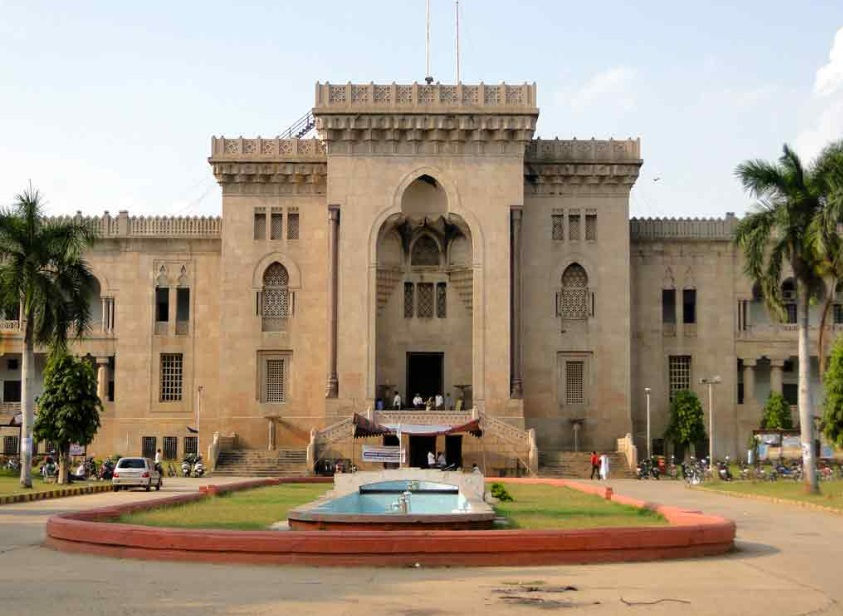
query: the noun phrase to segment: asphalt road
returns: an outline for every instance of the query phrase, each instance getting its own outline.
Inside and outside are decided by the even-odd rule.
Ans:
[[[162,496],[143,492],[121,492],[0,506],[0,613],[11,615],[173,615],[186,616],[215,614],[258,615],[283,614],[427,616],[505,613],[509,615],[554,613],[613,614],[749,616],[843,614],[843,516],[689,490],[678,482],[637,482],[633,480],[610,480],[616,492],[663,503],[684,506],[730,517],[738,522],[738,549],[731,555],[704,559],[645,563],[521,568],[353,569],[198,564],[123,560],[61,553],[42,547],[45,519],[52,513]],[[193,490],[209,480],[170,479],[162,494]]]

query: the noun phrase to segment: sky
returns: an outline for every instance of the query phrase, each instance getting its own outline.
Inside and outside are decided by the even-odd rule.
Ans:
[[[9,205],[30,182],[45,195],[50,213],[114,214],[125,209],[137,215],[219,215],[222,195],[207,164],[211,135],[274,137],[312,108],[315,82],[411,83],[425,78],[425,0],[192,1],[0,1],[0,205]],[[809,162],[829,141],[843,138],[843,1],[808,0],[672,1],[461,0],[461,76],[463,83],[537,82],[540,117],[536,134],[543,138],[641,138],[644,164],[630,200],[632,216],[709,217],[745,212],[752,203],[733,177],[734,166],[748,158],[775,159],[787,141]],[[431,0],[431,73],[441,83],[455,82],[454,0]]]

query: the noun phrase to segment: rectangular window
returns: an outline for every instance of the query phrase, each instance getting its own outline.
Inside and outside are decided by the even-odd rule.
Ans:
[[[3,383],[3,402],[21,402],[21,380],[5,380]]]
[[[115,356],[111,355],[108,359],[108,375],[107,396],[108,402],[113,402],[115,399],[115,385],[116,363]]]
[[[833,323],[838,325],[843,323],[843,304],[839,304],[835,303],[833,306]]]
[[[584,404],[584,389],[583,385],[584,373],[584,361],[566,361],[565,370],[566,404]]]
[[[262,240],[266,238],[266,214],[262,207],[261,209],[256,209],[254,215],[254,240]]]
[[[410,282],[404,282],[404,318],[412,318],[414,314],[414,284]]]
[[[169,319],[169,287],[156,287],[155,295],[156,307],[156,322],[167,322]]]
[[[184,455],[193,454],[198,454],[198,437],[194,436],[187,436],[183,438],[183,451]]]
[[[552,239],[556,241],[564,241],[564,215],[560,213],[558,214],[552,214]]]
[[[691,356],[681,355],[677,356],[671,355],[669,358],[669,399],[672,401],[676,392],[683,390],[689,390],[691,387]]]
[[[675,324],[676,320],[676,293],[675,289],[662,289],[662,322],[666,324]]]
[[[190,291],[189,287],[179,287],[177,290],[177,306],[176,310],[177,334],[187,333],[187,331],[179,331],[179,325],[183,323],[186,325],[190,319]]]
[[[441,282],[436,284],[436,316],[439,318],[446,318],[447,312],[447,306],[446,283]]]
[[[597,237],[597,215],[594,213],[587,213],[585,217],[585,239],[588,241],[596,241]]]
[[[183,355],[180,353],[162,353],[160,357],[160,401],[165,402],[182,400],[183,362]]]
[[[8,456],[17,456],[19,453],[19,436],[4,436],[3,441],[3,455]]]
[[[299,239],[299,213],[295,210],[290,210],[288,214],[287,223],[287,240],[295,240]]]
[[[271,212],[270,239],[275,240],[281,239],[283,236],[283,213],[274,209]]]
[[[7,362],[7,370],[12,371],[17,371],[19,366],[18,359],[8,359]]]
[[[264,402],[273,403],[283,403],[285,400],[286,369],[285,360],[281,359],[267,359],[265,367],[265,395]]]
[[[141,455],[144,457],[154,459],[156,448],[157,437],[151,436],[142,436],[142,442]]]
[[[690,324],[696,323],[696,289],[683,289],[683,323]]]
[[[789,405],[794,406],[798,405],[798,384],[794,383],[784,383],[782,386],[782,394],[785,399]]]
[[[174,436],[163,436],[163,458],[166,460],[172,460],[177,459],[177,446],[178,438]]]
[[[797,305],[794,303],[785,303],[784,307],[786,315],[786,324],[797,324]]]
[[[422,318],[432,318],[434,315],[434,287],[433,283],[417,283],[418,293],[417,317]]]
[[[569,240],[576,241],[580,239],[580,217],[579,210],[572,210],[568,217],[568,224]]]

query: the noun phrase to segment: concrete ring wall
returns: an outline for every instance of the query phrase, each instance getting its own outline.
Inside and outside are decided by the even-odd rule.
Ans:
[[[203,492],[143,502],[53,516],[48,520],[46,545],[62,551],[120,557],[162,560],[262,564],[286,564],[328,566],[409,566],[417,563],[426,566],[526,566],[610,562],[623,562],[706,556],[725,553],[733,549],[736,525],[730,520],[683,509],[658,505],[608,493],[612,500],[634,506],[651,508],[665,516],[670,525],[665,527],[613,528],[573,530],[494,530],[472,531],[429,530],[409,531],[247,531],[170,529],[105,522],[125,513],[200,500],[210,494],[292,482],[288,479],[270,479],[223,486],[205,486]],[[570,487],[581,491],[607,496],[605,488],[580,484],[574,481],[546,479],[503,480]],[[291,481],[325,481],[321,478],[305,478]]]

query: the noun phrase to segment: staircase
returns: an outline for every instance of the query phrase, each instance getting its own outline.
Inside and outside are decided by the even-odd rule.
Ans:
[[[234,450],[224,451],[219,454],[216,467],[213,476],[275,477],[292,476],[300,476],[308,474],[305,449],[297,449],[286,448],[273,451],[259,450]]]
[[[591,476],[590,452],[546,451],[539,454],[539,475],[547,477],[581,478],[587,479]],[[634,477],[634,473],[628,468],[626,458],[622,453],[614,452],[607,454],[609,458],[609,478],[627,478]]]

